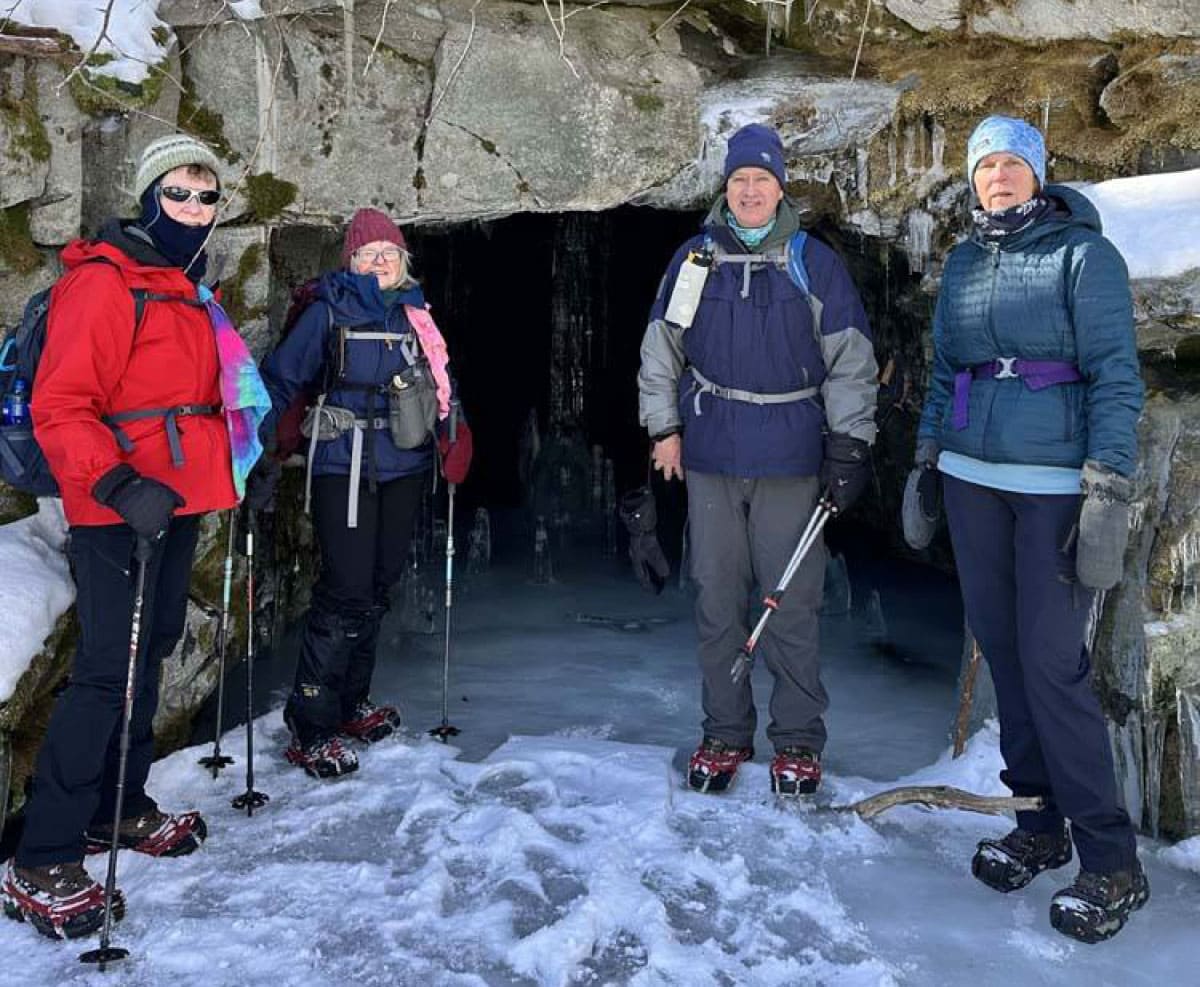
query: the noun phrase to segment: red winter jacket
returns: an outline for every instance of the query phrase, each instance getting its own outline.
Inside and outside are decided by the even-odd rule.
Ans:
[[[120,423],[135,447],[125,454],[101,416],[126,411],[193,404],[219,406],[218,359],[213,330],[204,309],[179,302],[148,300],[135,337],[133,288],[195,300],[196,288],[179,267],[164,266],[160,257],[112,224],[99,241],[74,240],[61,253],[67,272],[53,287],[46,343],[34,384],[31,406],[35,436],[60,487],[66,517],[70,525],[122,524],[120,515],[92,499],[91,488],[109,470],[122,463],[173,488],[186,502],[176,513],[189,515],[236,506],[228,433],[222,414],[187,416],[176,419],[185,463],[177,468],[172,464],[164,418],[159,416]],[[105,257],[110,263],[83,263],[93,257]]]

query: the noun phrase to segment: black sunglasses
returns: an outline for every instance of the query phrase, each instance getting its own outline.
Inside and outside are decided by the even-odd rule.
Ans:
[[[201,204],[207,206],[214,206],[220,201],[220,192],[216,190],[194,190],[176,186],[160,186],[160,192],[162,196],[176,203],[185,203],[194,198]]]

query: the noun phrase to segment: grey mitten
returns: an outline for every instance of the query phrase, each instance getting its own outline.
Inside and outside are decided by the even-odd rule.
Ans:
[[[1134,491],[1134,481],[1090,459],[1084,464],[1081,477],[1082,501],[1079,517],[1076,550],[1076,573],[1080,583],[1089,589],[1108,590],[1120,582],[1123,574],[1124,557],[1129,535],[1129,507]]]
[[[910,471],[904,490],[901,516],[903,533],[906,543],[913,549],[919,551],[928,547],[936,532],[940,511],[940,477],[936,468],[928,465],[917,465]]]
[[[914,459],[915,464],[908,477],[903,496],[901,516],[903,533],[906,543],[915,550],[923,550],[930,544],[935,534],[941,509],[941,487],[937,464],[940,450],[936,439],[922,438],[917,441]]]
[[[671,570],[656,536],[656,507],[653,495],[649,487],[641,487],[621,497],[619,514],[629,533],[630,539],[629,551],[635,575],[643,587],[657,594],[661,592]]]

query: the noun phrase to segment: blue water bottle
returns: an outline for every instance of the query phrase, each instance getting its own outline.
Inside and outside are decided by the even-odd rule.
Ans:
[[[29,388],[28,383],[23,377],[15,377],[10,390],[5,394],[0,412],[0,418],[5,426],[20,426],[28,424],[29,416]]]

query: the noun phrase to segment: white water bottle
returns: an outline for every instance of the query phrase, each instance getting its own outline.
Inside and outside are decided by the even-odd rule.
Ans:
[[[705,283],[712,266],[712,254],[706,251],[689,252],[689,254],[680,267],[665,315],[666,321],[685,329],[691,326],[697,310]]]

